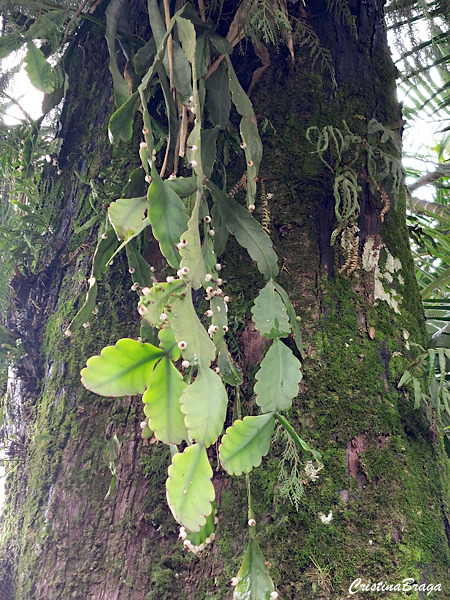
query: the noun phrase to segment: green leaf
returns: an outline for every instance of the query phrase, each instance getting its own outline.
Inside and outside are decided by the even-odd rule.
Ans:
[[[220,377],[209,368],[200,366],[195,381],[186,387],[180,399],[182,407],[181,409],[185,416],[185,422],[191,438],[207,447],[215,443],[222,431],[226,416],[228,400],[227,394]]]
[[[224,130],[228,124],[231,110],[231,94],[229,89],[227,65],[223,60],[217,69],[205,82],[207,102],[206,103],[209,119],[213,125],[219,127],[219,129]]]
[[[274,590],[274,586],[265,563],[263,554],[256,539],[252,538],[249,542],[243,558],[243,561],[237,575],[238,583],[234,591],[233,600],[270,600],[270,595]]]
[[[242,117],[240,127],[241,137],[244,143],[244,150],[247,166],[247,205],[255,204],[256,192],[256,180],[258,176],[260,162],[262,157],[262,144],[254,118]]]
[[[114,254],[118,244],[117,236],[115,235],[112,227],[109,227],[105,235],[107,237],[100,237],[98,244],[94,253],[92,275],[98,280],[104,273],[109,265],[111,259]]]
[[[141,299],[140,306],[145,308],[147,310],[142,310],[143,318],[154,327],[161,326],[161,321],[160,317],[166,308],[166,305],[173,301],[173,295],[178,294],[184,289],[186,284],[184,280],[176,279],[172,283],[165,282],[154,284],[148,293]]]
[[[191,21],[188,20],[181,17],[177,17],[176,20],[178,27],[178,32],[181,44],[185,54],[187,58],[191,64],[195,62],[196,39],[196,35],[194,26]]]
[[[232,99],[238,113],[243,117],[254,118],[254,113],[251,101],[240,84],[233,67],[229,56],[226,56],[229,82],[229,88],[232,95]]]
[[[89,280],[89,288],[83,305],[71,322],[67,330],[68,334],[76,331],[81,328],[84,323],[89,323],[89,321],[95,308],[98,288],[97,282],[95,278],[91,277]]]
[[[397,387],[400,388],[402,387],[412,379],[412,377],[411,373],[407,370],[405,370],[399,382]]]
[[[111,73],[113,81],[115,104],[119,107],[123,105],[129,98],[129,90],[128,85],[118,69],[116,45],[116,35],[119,22],[125,4],[125,0],[110,0],[106,9],[106,27],[105,36],[107,43],[109,54],[109,69]]]
[[[131,275],[133,283],[138,283],[141,288],[153,285],[152,284],[152,272],[149,265],[141,253],[137,251],[136,245],[134,240],[130,240],[126,247],[126,252],[129,266],[132,271]]]
[[[287,336],[291,330],[285,306],[282,301],[280,296],[276,291],[272,278],[259,293],[255,300],[254,305],[251,310],[255,326],[260,332],[264,336],[270,339]]]
[[[199,228],[199,213],[201,197],[201,192],[197,192],[197,196],[192,215],[188,223],[188,229],[180,236],[185,240],[186,244],[180,251],[181,257],[180,268],[186,268],[190,270],[185,277],[191,284],[194,290],[201,288],[205,281],[206,269],[203,256]]]
[[[204,34],[197,38],[196,43],[196,71],[198,79],[202,79],[206,74],[208,69],[210,56],[209,51],[209,41],[207,36],[208,35]]]
[[[156,53],[156,46],[155,39],[152,37],[143,47],[139,48],[137,52],[133,55],[133,63],[136,74],[140,76],[143,76],[153,63]]]
[[[310,459],[311,455],[315,460],[320,461],[321,459],[321,454],[317,451],[311,448],[305,441],[300,438],[294,429],[290,424],[285,417],[277,413],[276,412],[276,417],[279,422],[283,427],[289,434],[294,442],[301,451]]]
[[[306,358],[302,343],[302,339],[300,329],[298,323],[296,314],[292,304],[286,292],[277,282],[274,283],[276,291],[280,294],[287,309],[288,314],[291,327],[294,335],[294,339],[298,350],[302,359]]]
[[[256,402],[261,408],[262,412],[283,411],[288,410],[292,404],[292,399],[298,395],[299,388],[298,387],[302,378],[302,374],[300,368],[300,362],[295,357],[292,352],[282,341],[278,339],[272,344],[262,362],[259,370],[256,375],[257,382],[254,389],[257,395]]]
[[[205,330],[199,319],[192,303],[191,291],[188,287],[188,292],[186,296],[182,296],[174,300],[169,317],[170,324],[174,330],[178,344],[186,345],[182,351],[184,359],[190,362],[191,365],[200,365],[208,367],[215,357],[215,346]]]
[[[268,453],[274,428],[274,417],[272,413],[256,416],[247,416],[242,420],[236,420],[233,425],[227,429],[226,433],[223,437],[219,450],[220,461],[227,472],[231,475],[239,475],[244,472],[249,473],[253,468],[260,465],[263,457]]]
[[[238,204],[234,199],[227,195],[209,180],[206,184],[212,195],[214,202],[218,205],[221,216],[226,225],[229,232],[236,237],[239,244],[246,248],[251,258],[256,261],[260,272],[264,275],[266,279],[274,278],[278,273],[277,256],[273,248],[272,243],[269,237],[264,231],[261,226],[244,207]]]
[[[149,381],[148,388],[144,394],[143,399],[145,406],[144,411],[149,420],[149,426],[154,432],[157,439],[167,444],[180,444],[183,440],[187,440],[187,433],[183,415],[181,411],[180,398],[186,386],[182,376],[173,364],[168,356],[164,356],[154,370]]]
[[[30,81],[35,88],[42,92],[49,93],[53,91],[55,82],[54,74],[50,65],[46,60],[44,55],[40,49],[36,46],[32,40],[27,40],[27,46],[28,50],[24,60],[26,65],[25,70],[27,71]]]
[[[189,177],[185,178],[179,177],[175,179],[168,179],[164,180],[164,185],[170,188],[181,198],[187,197],[191,195],[197,191],[197,177]]]
[[[206,523],[201,528],[198,532],[185,531],[187,534],[186,539],[189,540],[194,547],[194,550],[198,548],[201,544],[205,544],[212,533],[214,533],[215,526],[214,522],[216,511],[216,504],[214,500],[212,503],[212,510],[210,514],[206,519]]]
[[[413,377],[412,376],[412,380],[414,392],[414,408],[416,409],[420,408],[422,395],[421,387],[420,382],[417,378]]]
[[[160,341],[160,346],[164,351],[166,355],[170,357],[173,361],[177,361],[180,358],[181,352],[177,344],[174,331],[168,326],[164,326],[164,328],[159,331],[158,338]]]
[[[191,531],[196,532],[206,523],[206,517],[212,513],[212,505],[215,495],[213,485],[211,481],[212,471],[205,449],[200,443],[186,448],[183,453],[179,453],[174,456],[168,471],[169,477],[166,483],[167,497],[169,506],[176,520],[182,525]]]
[[[149,187],[148,194],[148,217],[151,224],[154,237],[158,240],[162,254],[164,255],[171,267],[178,268],[180,259],[176,246],[187,227],[188,217],[184,209],[184,205],[182,201],[174,191],[164,184],[152,162],[151,174],[152,176],[152,182]]]
[[[216,143],[219,131],[219,128],[215,127],[211,129],[201,131],[201,154],[203,167],[203,171],[205,178],[210,178],[213,171],[213,168],[216,157]]]
[[[163,350],[156,348],[150,344],[144,344],[132,339],[125,338],[118,341],[115,346],[108,346],[103,349],[100,356],[91,357],[87,362],[87,367],[81,371],[83,385],[92,392],[105,396],[116,397],[139,394],[143,393],[149,383],[155,364],[164,354]]]
[[[111,117],[108,129],[108,133],[111,144],[131,140],[133,133],[133,127],[134,115],[140,100],[139,92],[137,91],[132,94],[130,98],[119,107]]]
[[[127,241],[144,229],[146,225],[145,214],[148,207],[147,197],[145,196],[140,198],[120,199],[110,204],[108,211],[109,218],[118,238],[118,239]]]
[[[225,340],[221,339],[217,347],[218,349],[218,355],[217,364],[220,371],[220,374],[224,382],[234,386],[240,386],[243,381],[242,372],[234,363],[228,350]]]
[[[121,198],[135,198],[140,197],[145,195],[147,191],[147,184],[145,178],[146,173],[142,167],[138,167],[138,168],[132,171],[126,184],[123,189],[121,194]]]

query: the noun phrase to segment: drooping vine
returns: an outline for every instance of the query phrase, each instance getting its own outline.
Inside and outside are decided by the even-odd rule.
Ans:
[[[143,434],[170,446],[172,459],[165,488],[169,507],[181,527],[180,536],[186,548],[198,554],[215,538],[215,495],[210,462],[217,442],[220,465],[231,475],[247,475],[249,540],[240,571],[232,581],[235,598],[254,598],[246,590],[258,591],[257,598],[273,599],[277,596],[256,537],[256,521],[251,498],[249,472],[260,465],[271,445],[276,423],[283,429],[298,452],[305,456],[305,463],[317,471],[321,467],[320,454],[299,437],[283,413],[289,409],[298,392],[302,376],[300,359],[304,354],[296,314],[285,290],[275,281],[279,271],[277,257],[267,231],[253,216],[257,198],[257,184],[262,145],[252,104],[241,86],[230,59],[233,45],[219,35],[186,4],[164,24],[156,0],[148,1],[154,48],[138,87],[125,98],[125,82],[118,68],[113,41],[120,13],[118,2],[112,1],[107,10],[107,35],[118,108],[109,121],[110,142],[118,144],[132,140],[135,111],[142,115],[142,140],[139,145],[141,167],[132,172],[120,198],[109,205],[109,225],[102,228],[95,255],[85,303],[66,331],[67,336],[88,323],[95,309],[98,281],[119,251],[125,247],[134,289],[139,295],[137,310],[142,317],[141,340],[125,338],[88,360],[81,374],[84,387],[103,396],[143,395],[144,411]],[[254,326],[271,344],[257,371],[254,392],[259,414],[242,415],[239,400],[243,378],[227,346],[228,314],[232,294],[222,277],[220,258],[227,235],[233,235],[256,264],[266,283],[255,299],[252,311]],[[245,158],[245,173],[230,194],[220,187],[222,181],[216,168],[217,141],[229,119],[232,104],[239,120],[240,146]],[[170,270],[164,281],[157,279],[155,271],[137,250],[136,237],[149,227]],[[161,132],[151,112],[151,99],[158,82],[164,98],[168,128],[161,144]],[[220,61],[215,73],[215,94],[207,84],[212,66]],[[223,433],[231,397],[235,420]],[[233,198],[242,187],[246,192],[246,207]],[[283,340],[292,334],[297,356]],[[264,188],[261,197],[268,204]],[[177,176],[180,168],[186,177]]]

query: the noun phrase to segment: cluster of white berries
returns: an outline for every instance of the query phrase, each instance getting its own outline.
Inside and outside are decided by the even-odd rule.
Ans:
[[[193,552],[197,556],[205,549],[207,545],[211,544],[214,540],[216,536],[215,532],[210,533],[208,537],[204,540],[206,541],[197,546],[193,544],[190,540],[187,539],[187,532],[184,527],[180,527],[179,537],[183,542],[184,547],[189,551]]]

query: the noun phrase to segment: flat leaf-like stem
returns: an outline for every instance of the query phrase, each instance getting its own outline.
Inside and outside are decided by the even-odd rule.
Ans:
[[[82,383],[89,390],[103,396],[118,397],[143,393],[149,383],[156,362],[164,355],[164,351],[147,343],[143,344],[135,340],[126,338],[118,341],[116,345],[105,347],[102,351],[100,356],[91,357],[87,362],[87,367],[81,371]]]
[[[265,563],[263,554],[256,539],[250,539],[244,555],[241,566],[237,575],[238,583],[234,591],[233,600],[270,600],[270,595],[274,590],[274,585],[270,577],[268,569]]]
[[[258,268],[267,280],[271,278],[275,278],[279,271],[277,261],[277,256],[274,250],[270,238],[265,232],[259,222],[255,220],[247,210],[236,202],[232,197],[226,194],[211,181],[207,181],[206,185],[210,191],[229,232],[236,237],[239,244],[246,248],[251,258],[257,262]]]
[[[247,416],[242,420],[236,420],[232,426],[228,428],[219,448],[219,456],[222,464],[227,472],[232,475],[239,475],[242,473],[248,473],[255,467],[260,465],[263,457],[268,453],[274,428],[274,417],[272,413],[256,416]]]
[[[144,394],[143,399],[145,406],[144,410],[146,415],[150,419],[149,426],[154,432],[157,439],[167,444],[180,444],[183,440],[187,440],[187,432],[184,421],[184,416],[181,411],[180,398],[186,386],[180,373],[166,355],[155,368],[150,379],[148,388]]]
[[[283,427],[289,434],[294,442],[297,446],[309,459],[312,457],[316,460],[321,461],[321,454],[317,451],[311,448],[305,441],[300,438],[294,429],[290,424],[285,417],[277,413],[275,413],[276,418]]]
[[[292,404],[292,399],[298,395],[299,388],[299,384],[302,378],[299,360],[295,357],[290,349],[279,339],[276,339],[266,354],[256,375],[257,382],[254,389],[257,396],[256,401],[263,412],[284,411],[288,410]]]
[[[168,470],[168,477],[166,487],[168,504],[176,520],[187,529],[194,532],[198,531],[206,522],[206,517],[212,513],[212,503],[215,497],[214,487],[211,481],[212,471],[204,446],[200,444],[186,447],[183,453],[176,453]]]
[[[178,269],[180,258],[176,245],[187,228],[188,217],[185,211],[183,202],[173,190],[164,184],[152,162],[151,174],[152,180],[147,195],[149,204],[148,211],[148,218],[150,222],[154,236],[158,240],[161,251],[171,267]]]
[[[279,294],[276,290],[272,278],[259,293],[255,300],[251,311],[253,315],[253,321],[256,327],[262,335],[270,339],[287,336],[291,330],[287,313],[286,308]]]
[[[200,366],[195,381],[185,388],[180,400],[182,406],[181,409],[185,416],[185,423],[188,428],[190,437],[208,447],[216,441],[222,431],[226,415],[228,399],[226,391],[220,377],[209,368]]]
[[[184,296],[175,299],[172,305],[171,312],[168,316],[172,328],[174,329],[177,342],[182,349],[183,356],[185,360],[189,361],[191,365],[200,365],[208,367],[211,363],[215,356],[216,351],[215,346],[202,325],[193,306],[190,287],[188,293]]]
[[[136,234],[143,230],[145,226],[145,213],[148,207],[147,197],[143,197],[126,199],[122,198],[115,201],[110,204],[108,211],[109,218],[119,240],[128,240],[136,236]]]

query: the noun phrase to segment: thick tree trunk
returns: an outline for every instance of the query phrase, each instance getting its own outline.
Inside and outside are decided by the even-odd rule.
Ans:
[[[297,510],[280,494],[279,465],[284,446],[278,442],[251,476],[258,536],[281,599],[349,598],[349,586],[355,579],[396,584],[409,577],[421,584],[442,584],[441,598],[449,597],[450,537],[450,467],[433,411],[413,410],[413,400],[397,388],[398,380],[415,354],[413,343],[425,344],[424,318],[408,245],[404,197],[386,184],[391,207],[373,195],[361,157],[352,165],[358,175],[360,215],[356,266],[339,272],[347,258],[339,240],[331,247],[329,238],[336,227],[333,177],[306,138],[307,128],[333,126],[366,138],[369,119],[395,127],[401,116],[395,96],[394,70],[387,48],[381,9],[377,3],[352,0],[349,6],[356,19],[357,39],[345,18],[327,10],[324,2],[309,2],[299,15],[313,28],[332,59],[324,69],[312,65],[309,49],[296,49],[295,64],[285,49],[270,54],[271,64],[251,94],[258,120],[268,119],[260,177],[268,196],[271,236],[280,258],[281,280],[301,320],[307,356],[301,390],[289,415],[307,441],[322,452],[324,465],[318,480],[307,484]],[[18,372],[25,390],[21,399],[27,424],[26,454],[12,462],[7,480],[8,499],[2,519],[3,573],[0,577],[0,593],[10,600],[90,599],[94,600],[227,599],[233,595],[228,581],[238,570],[246,536],[245,480],[216,471],[214,477],[218,503],[219,527],[215,541],[200,559],[185,554],[177,537],[179,531],[165,503],[164,482],[170,455],[165,446],[143,444],[140,437],[141,399],[105,400],[82,389],[78,377],[86,359],[119,338],[138,336],[138,317],[125,263],[120,259],[100,286],[98,312],[88,328],[67,339],[62,335],[81,300],[96,235],[73,235],[73,226],[83,224],[91,215],[84,180],[98,177],[111,158],[106,129],[112,107],[106,48],[100,28],[88,25],[79,32],[72,59],[71,87],[62,116],[64,146],[60,160],[61,176],[48,172],[47,204],[54,207],[57,236],[30,294],[11,316],[30,352]],[[260,339],[249,325],[249,307],[261,283],[244,251],[231,243],[223,258],[225,289],[232,296],[230,333],[239,363],[247,369],[245,397],[249,413],[252,405],[251,382],[262,353]],[[106,438],[116,433],[121,443],[117,489],[105,500],[110,478],[102,456]],[[112,154],[111,180],[128,176],[136,158],[136,144]],[[245,88],[259,64],[256,57],[236,55],[235,66]],[[228,175],[233,184],[242,174],[243,166],[236,160]],[[401,597],[400,593],[366,592],[366,598]],[[146,16],[138,4],[133,17],[140,23]],[[334,67],[337,87],[328,69]],[[325,524],[320,515],[331,515]]]

